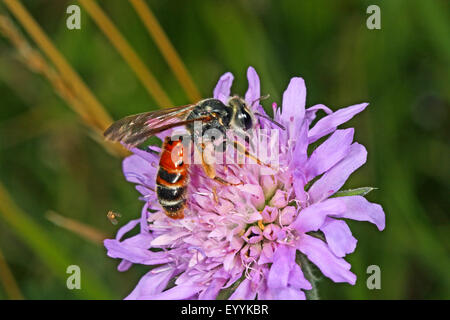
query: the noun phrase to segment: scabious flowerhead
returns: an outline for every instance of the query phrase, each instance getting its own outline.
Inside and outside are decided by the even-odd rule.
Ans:
[[[134,154],[123,160],[123,171],[127,180],[137,184],[136,189],[141,193],[144,204],[141,217],[128,223],[119,230],[115,239],[104,240],[110,257],[122,259],[118,269],[125,272],[133,263],[153,266],[126,299],[215,299],[224,290],[232,291],[229,299],[305,299],[305,291],[313,288],[304,275],[302,263],[297,256],[302,255],[317,266],[325,276],[336,282],[355,283],[356,277],[343,257],[354,251],[357,242],[343,218],[371,222],[381,230],[385,228],[385,215],[380,205],[371,203],[361,196],[332,197],[343,185],[351,173],[366,162],[367,151],[362,145],[353,141],[354,129],[336,129],[342,124],[366,108],[367,103],[358,104],[333,112],[322,104],[305,109],[306,89],[303,78],[292,78],[283,96],[281,109],[273,103],[274,119],[284,126],[285,130],[262,118],[259,119],[258,128],[277,130],[277,169],[267,172],[267,167],[253,163],[217,166],[218,174],[233,182],[242,182],[237,186],[224,186],[206,177],[201,166],[195,164],[190,167],[189,195],[184,220],[174,220],[167,217],[158,203],[154,190],[158,161],[157,153],[133,149]],[[259,77],[251,66],[247,73],[249,84],[245,99],[254,111],[267,116],[258,101],[260,94]],[[214,97],[225,102],[229,99],[233,76],[227,72],[220,79],[214,91]],[[139,224],[141,229],[137,235],[123,240],[125,234]],[[310,153],[307,147],[324,136],[329,136]],[[325,112],[325,116],[312,125],[318,111]],[[152,151],[160,151],[155,147],[151,147]],[[314,236],[320,233],[324,238]]]

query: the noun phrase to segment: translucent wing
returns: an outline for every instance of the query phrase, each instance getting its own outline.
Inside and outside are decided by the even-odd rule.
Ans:
[[[115,122],[104,132],[104,136],[109,140],[122,142],[131,146],[135,146],[143,142],[151,136],[174,127],[180,126],[198,120],[205,120],[209,117],[205,117],[197,119],[185,120],[185,119],[188,114],[196,105],[189,105],[185,106],[170,108],[128,116]]]

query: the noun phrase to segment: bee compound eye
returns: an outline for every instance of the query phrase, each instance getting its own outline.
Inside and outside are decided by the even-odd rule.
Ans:
[[[242,113],[242,117],[243,123],[245,130],[248,130],[252,128],[252,120],[250,115],[244,110]]]

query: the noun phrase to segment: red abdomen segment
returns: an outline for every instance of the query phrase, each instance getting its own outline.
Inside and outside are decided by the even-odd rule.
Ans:
[[[188,165],[184,163],[185,151],[181,141],[172,141],[170,137],[166,137],[163,144],[156,182],[156,191],[159,202],[168,217],[175,219],[180,219],[184,218],[184,209],[186,205],[186,194],[188,174]]]

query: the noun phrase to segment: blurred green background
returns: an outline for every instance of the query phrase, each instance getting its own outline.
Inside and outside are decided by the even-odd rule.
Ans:
[[[244,94],[247,87],[246,72],[248,65],[254,66],[261,77],[263,94],[270,93],[271,99],[263,103],[268,110],[272,99],[278,102],[291,77],[302,76],[308,85],[307,106],[322,103],[334,109],[362,102],[370,102],[370,107],[343,127],[356,127],[355,139],[369,150],[368,162],[350,178],[345,187],[374,186],[380,188],[367,196],[370,201],[382,204],[386,214],[386,229],[381,233],[369,223],[350,222],[351,229],[359,241],[357,250],[347,258],[358,277],[357,285],[335,284],[326,278],[319,282],[319,295],[326,299],[450,299],[449,220],[449,189],[450,33],[450,2],[443,0],[338,1],[332,0],[279,1],[259,0],[225,1],[151,1],[147,2],[184,62],[203,97],[210,96],[219,76],[229,70],[236,76],[232,92]],[[148,268],[137,266],[122,274],[116,270],[118,261],[107,257],[102,245],[55,224],[47,218],[50,210],[91,227],[112,238],[120,226],[139,216],[142,203],[137,200],[138,193],[122,176],[120,158],[112,156],[95,140],[87,127],[42,75],[31,72],[19,59],[16,48],[0,32],[0,181],[18,209],[0,194],[0,249],[2,253],[0,299],[22,296],[27,299],[121,299],[131,291]],[[85,10],[81,6],[81,30],[67,30],[66,25],[66,8],[77,1],[35,0],[21,1],[115,120],[126,115],[154,109],[158,105]],[[155,76],[175,105],[187,104],[189,100],[131,5],[125,0],[97,1]],[[66,267],[70,264],[80,265],[82,274],[82,290],[66,289]],[[366,8],[373,3],[381,7],[381,30],[368,30]],[[381,267],[381,290],[368,290],[366,267],[373,264]],[[105,216],[110,209],[122,213],[118,225],[113,225]],[[2,1],[0,14],[8,16],[21,26]],[[11,279],[15,281],[20,292],[15,291]],[[12,274],[5,272],[5,261]]]

